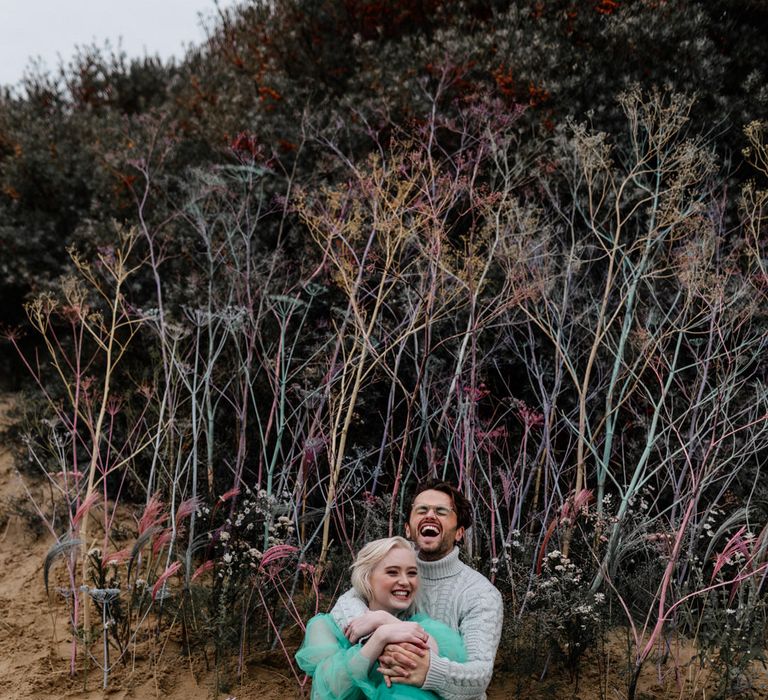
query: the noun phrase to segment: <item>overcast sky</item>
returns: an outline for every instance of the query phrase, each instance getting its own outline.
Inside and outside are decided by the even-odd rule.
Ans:
[[[200,22],[200,13],[208,17],[215,13],[214,0],[0,0],[0,85],[13,85],[18,83],[33,57],[40,57],[49,68],[54,69],[58,64],[58,55],[67,63],[74,53],[76,45],[104,44],[107,39],[116,47],[119,41],[129,57],[158,54],[164,59],[183,56],[184,45],[200,43],[206,37]],[[238,0],[219,0],[220,7],[228,7],[237,4]]]

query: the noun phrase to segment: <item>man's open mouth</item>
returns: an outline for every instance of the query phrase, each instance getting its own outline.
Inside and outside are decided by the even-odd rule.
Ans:
[[[426,523],[419,528],[419,534],[425,537],[436,537],[440,535],[440,530],[438,526],[434,524]]]

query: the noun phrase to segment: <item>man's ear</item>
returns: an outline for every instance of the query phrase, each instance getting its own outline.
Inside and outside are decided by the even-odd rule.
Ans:
[[[407,539],[411,540],[411,534],[410,527],[408,523],[406,523],[404,527],[405,527],[405,535]]]
[[[464,535],[466,529],[462,526],[457,528],[455,536],[455,543],[459,543],[462,539]]]

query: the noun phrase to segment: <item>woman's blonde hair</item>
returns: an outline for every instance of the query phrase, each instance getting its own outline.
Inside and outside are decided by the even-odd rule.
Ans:
[[[399,535],[375,540],[368,543],[360,550],[351,568],[351,583],[356,592],[370,604],[372,596],[372,590],[370,586],[370,574],[375,567],[393,548],[403,548],[413,552],[413,546],[409,541]]]

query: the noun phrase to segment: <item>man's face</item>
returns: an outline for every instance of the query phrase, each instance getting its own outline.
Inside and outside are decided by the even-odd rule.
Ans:
[[[432,490],[427,490],[418,494],[413,503],[408,522],[405,527],[406,536],[415,543],[419,551],[419,557],[424,560],[435,561],[444,557],[452,551],[455,543],[462,539],[464,532],[464,527],[458,527],[457,516],[451,496],[440,491]]]

